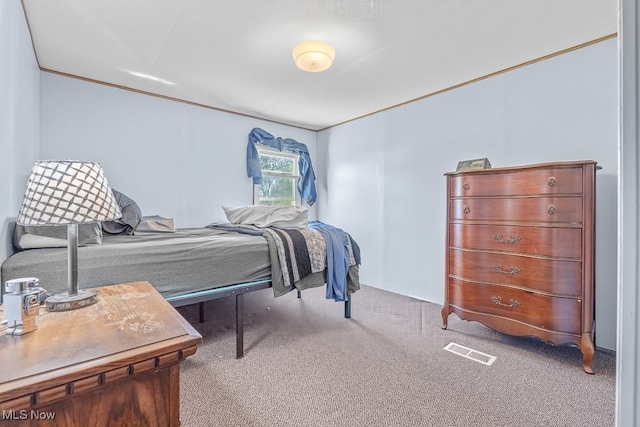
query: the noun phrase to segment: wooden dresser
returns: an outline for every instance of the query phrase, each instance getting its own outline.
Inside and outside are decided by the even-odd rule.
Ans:
[[[593,373],[591,366],[594,353],[594,268],[595,178],[596,162],[591,161],[549,163],[505,168],[481,169],[447,173],[447,210],[445,302],[442,309],[443,329],[447,328],[448,315],[453,312],[462,319],[478,321],[501,333],[517,336],[534,336],[553,344],[573,344],[579,347],[583,355],[583,368],[588,373]]]
[[[180,426],[179,363],[196,352],[202,338],[148,282],[131,283],[97,288],[98,303],[78,310],[59,312],[48,312],[43,309],[37,319],[38,329],[22,336],[0,335],[0,425],[40,426]]]

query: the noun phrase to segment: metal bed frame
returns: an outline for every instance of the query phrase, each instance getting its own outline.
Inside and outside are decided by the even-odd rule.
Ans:
[[[208,301],[235,296],[236,332],[236,358],[242,358],[244,355],[244,326],[243,322],[244,310],[244,294],[255,291],[272,287],[271,278],[251,282],[238,284],[176,296],[165,298],[174,307],[178,307],[196,304],[199,304],[199,323],[204,322],[204,303]],[[349,294],[345,302],[344,315],[345,318],[351,318],[351,295]],[[301,291],[297,290],[297,297],[301,299]]]

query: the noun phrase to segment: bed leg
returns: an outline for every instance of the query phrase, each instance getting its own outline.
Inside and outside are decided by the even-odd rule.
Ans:
[[[200,302],[199,305],[199,323],[204,323],[204,302]]]
[[[301,291],[299,290],[297,290],[297,298],[301,298]]]
[[[349,296],[345,302],[344,317],[347,318],[351,318],[351,297]]]
[[[244,334],[243,321],[243,294],[237,294],[236,297],[236,358],[242,358],[244,354],[244,349],[243,338]]]

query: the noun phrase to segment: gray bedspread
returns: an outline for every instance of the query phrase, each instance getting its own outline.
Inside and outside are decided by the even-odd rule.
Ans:
[[[146,235],[105,235],[102,244],[78,248],[78,279],[80,288],[86,288],[138,281],[148,281],[166,298],[232,285],[271,278],[275,297],[295,289],[301,290],[324,285],[326,272],[315,273],[302,279],[293,286],[285,286],[279,264],[277,251],[271,249],[265,237],[209,228],[184,228],[172,233],[162,233]],[[47,249],[31,249],[16,253],[5,260],[1,268],[2,284],[7,280],[24,277],[37,277],[40,281],[40,285],[52,295],[67,290],[67,248],[51,248]],[[352,293],[359,289],[358,267],[349,269],[348,288]]]
[[[105,235],[102,244],[78,248],[78,279],[80,288],[85,288],[137,281],[149,281],[165,298],[240,283],[244,283],[271,277],[271,262],[267,241],[261,237],[204,228],[185,228],[172,233],[161,233],[150,235]],[[51,294],[67,290],[67,248],[50,249],[32,249],[16,253],[5,260],[1,268],[2,284],[7,280],[22,277],[38,277],[41,286]]]

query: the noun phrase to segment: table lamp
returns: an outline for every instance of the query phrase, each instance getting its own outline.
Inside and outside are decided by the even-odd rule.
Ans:
[[[117,219],[122,216],[120,209],[100,165],[93,162],[67,161],[37,161],[32,168],[23,200],[17,220],[18,224],[29,226],[58,225],[67,225],[68,267],[68,291],[46,298],[46,306],[49,311],[63,311],[81,308],[98,302],[96,291],[78,289],[77,249],[78,245],[78,224],[98,222]]]

